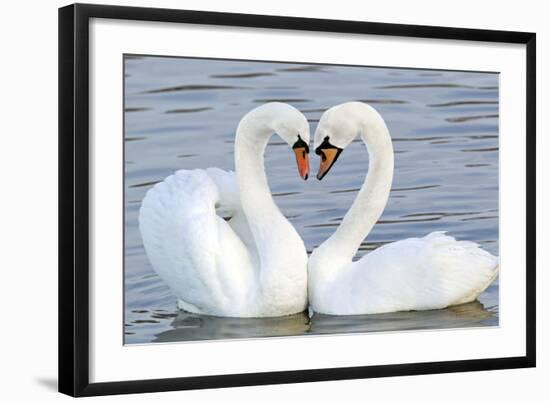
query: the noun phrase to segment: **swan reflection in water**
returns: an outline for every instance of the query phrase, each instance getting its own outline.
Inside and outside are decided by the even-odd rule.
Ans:
[[[307,312],[287,316],[271,318],[239,318],[206,316],[180,311],[171,323],[172,329],[156,334],[153,342],[167,342],[264,337],[288,336],[310,334],[358,333],[371,332],[452,328],[493,326],[498,324],[498,311],[493,307],[485,308],[483,304],[477,300],[469,303],[436,310],[387,313],[383,314],[340,316],[313,314],[310,318]]]
[[[174,319],[171,324],[173,328],[155,335],[153,342],[172,342],[179,341],[225,339],[283,336],[304,334],[308,331],[310,318],[305,312],[287,316],[267,318],[246,318],[218,317],[194,314],[180,310],[178,314]]]
[[[476,300],[469,303],[436,310],[401,312],[378,314],[362,315],[333,316],[318,314],[314,314],[311,319],[309,333],[314,334],[325,334],[334,333],[336,329],[338,333],[355,333],[412,330],[456,328],[477,326],[479,327],[495,325],[498,318],[497,313],[490,308],[486,309],[481,302]]]

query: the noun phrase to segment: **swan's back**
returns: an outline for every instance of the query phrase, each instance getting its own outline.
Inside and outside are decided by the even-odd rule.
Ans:
[[[330,283],[317,283],[313,289],[314,309],[322,313],[337,314],[357,314],[382,313],[399,311],[437,309],[468,302],[475,300],[492,282],[498,273],[498,258],[482,249],[475,243],[467,241],[458,241],[442,232],[435,232],[421,238],[412,238],[385,245],[366,255],[362,259],[344,266]],[[310,275],[314,275],[315,271],[310,270]]]
[[[240,207],[234,174],[217,169],[205,170],[180,170],[156,185],[148,191],[142,203],[139,216],[139,226],[145,249],[154,270],[169,286],[179,299],[189,306],[190,311],[217,315],[222,314],[231,314],[231,308],[238,309],[250,295],[246,292],[252,287],[251,282],[255,276],[247,249],[239,237],[224,219],[217,215],[216,207],[223,209],[223,214],[230,216],[238,213]]]

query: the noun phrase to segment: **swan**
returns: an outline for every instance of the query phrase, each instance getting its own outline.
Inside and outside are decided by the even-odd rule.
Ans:
[[[381,215],[389,198],[393,175],[393,147],[388,129],[381,115],[372,106],[359,102],[348,102],[328,109],[321,117],[314,138],[315,153],[322,157],[317,177],[319,181],[326,175],[347,145],[359,135],[365,144],[369,154],[368,174],[355,200],[338,228],[329,238],[313,251],[308,262],[309,298],[312,309],[317,313],[337,315],[371,314],[401,311],[438,309],[473,301],[490,285],[497,275],[499,265],[498,258],[479,248],[478,244],[467,241],[458,241],[442,232],[434,232],[422,238],[411,238],[384,245],[355,262],[351,261],[359,246]]]
[[[243,117],[237,127],[235,141],[235,173],[213,168],[202,170],[179,170],[151,188],[144,197],[139,214],[139,228],[146,253],[155,271],[177,296],[179,308],[191,313],[229,317],[260,317],[289,315],[301,312],[307,307],[307,253],[302,239],[277,207],[271,195],[264,169],[264,151],[271,136],[275,132],[292,147],[296,157],[299,173],[306,180],[309,173],[309,125],[302,113],[288,104],[273,102],[257,107]]]

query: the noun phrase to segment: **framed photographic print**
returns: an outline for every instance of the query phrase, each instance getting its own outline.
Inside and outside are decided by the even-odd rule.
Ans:
[[[74,396],[177,390],[528,367],[535,365],[535,34],[531,33],[223,13],[77,4],[59,9],[59,235],[59,391]]]

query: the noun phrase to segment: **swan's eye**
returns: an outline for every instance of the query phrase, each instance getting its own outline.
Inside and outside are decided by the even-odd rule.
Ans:
[[[325,153],[321,150],[326,149],[340,149],[330,143],[329,136],[326,136],[321,144],[315,149],[315,153],[323,158],[323,162],[326,158],[326,157]]]
[[[293,149],[302,148],[304,149],[304,156],[309,153],[309,147],[307,143],[301,139],[300,135],[298,135],[298,139],[294,144],[292,147]]]

